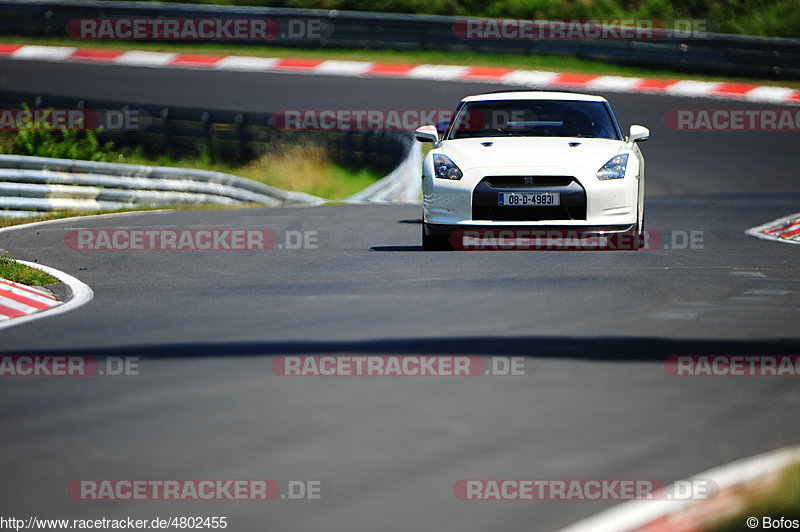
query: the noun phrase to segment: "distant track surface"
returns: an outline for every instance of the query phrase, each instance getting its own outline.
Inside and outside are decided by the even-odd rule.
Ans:
[[[799,210],[798,133],[682,133],[669,131],[661,121],[668,109],[757,107],[729,102],[620,94],[608,96],[624,128],[635,122],[651,127],[651,140],[643,146],[647,159],[647,227],[664,235],[702,231],[703,249],[626,252],[505,252],[423,253],[419,246],[419,206],[333,206],[152,213],[64,222],[0,233],[0,247],[79,277],[95,290],[95,300],[77,311],[0,332],[0,354],[132,355],[145,357],[139,377],[0,379],[0,409],[4,479],[0,484],[0,509],[4,515],[79,518],[184,515],[229,515],[230,530],[551,531],[615,503],[611,502],[459,502],[451,488],[461,478],[642,478],[676,480],[738,458],[798,442],[799,381],[788,378],[675,378],[664,371],[663,359],[674,354],[799,354],[800,264],[797,247],[746,237],[745,229]],[[51,64],[0,60],[0,89],[172,105],[270,111],[282,109],[448,109],[466,94],[499,89],[494,85]],[[334,497],[325,501],[252,503],[76,502],[65,496],[67,483],[79,478],[236,478],[325,479],[334,486]],[[295,353],[525,355],[529,375],[523,377],[427,378],[285,378],[270,373],[270,356]],[[66,249],[63,236],[69,228],[256,228],[319,231],[319,249],[258,252],[83,252]]]

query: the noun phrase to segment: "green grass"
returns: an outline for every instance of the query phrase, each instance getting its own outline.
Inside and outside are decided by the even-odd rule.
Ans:
[[[273,144],[272,151],[251,162],[241,165],[213,161],[206,157],[179,158],[164,156],[152,158],[139,153],[122,155],[117,162],[135,164],[181,167],[220,172],[235,175],[285,190],[309,193],[327,199],[342,199],[358,192],[383,177],[370,169],[362,168],[347,168],[333,161],[324,148],[310,143],[296,144]]]
[[[344,198],[360,191],[377,182],[376,175],[368,169],[348,169],[335,164],[331,169],[332,175],[331,184],[333,185],[329,194],[318,194],[322,197],[329,198]],[[319,192],[326,192],[323,189]]]
[[[744,507],[732,515],[726,516],[705,528],[703,532],[739,532],[743,530],[747,530],[746,521],[749,517],[756,517],[759,521],[758,531],[762,529],[761,524],[762,517],[767,516],[776,519],[783,517],[789,520],[800,520],[800,464],[796,464],[783,471],[777,483],[771,487],[747,497]]]
[[[37,269],[24,265],[6,257],[0,257],[0,277],[7,280],[18,283],[31,286],[45,286],[59,283],[57,279]]]
[[[794,81],[713,75],[691,74],[665,69],[654,69],[624,66],[563,56],[527,56],[507,54],[485,54],[430,51],[416,51],[400,52],[384,50],[308,49],[283,48],[268,46],[243,46],[219,44],[98,41],[77,41],[64,38],[41,38],[5,36],[0,36],[0,43],[44,45],[123,50],[134,50],[221,55],[349,60],[418,64],[451,64],[533,70],[644,77],[671,78],[706,81],[723,81],[800,88],[800,81]]]

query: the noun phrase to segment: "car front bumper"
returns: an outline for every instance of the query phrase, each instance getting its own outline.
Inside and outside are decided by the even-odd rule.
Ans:
[[[480,227],[541,227],[564,226],[579,228],[583,227],[630,226],[638,223],[638,209],[639,179],[634,176],[604,181],[597,179],[593,172],[580,168],[512,168],[499,169],[477,168],[465,173],[461,180],[447,180],[426,176],[423,180],[424,222],[433,226]],[[560,197],[560,207],[505,207],[497,205],[499,192],[557,192]]]

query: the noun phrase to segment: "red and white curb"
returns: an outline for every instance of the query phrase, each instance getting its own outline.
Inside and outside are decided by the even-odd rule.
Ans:
[[[57,298],[52,295],[49,291],[16,283],[0,278],[0,321],[6,320],[32,314],[44,310],[54,307],[60,304]]]
[[[688,481],[712,481],[719,487],[719,492],[715,497],[704,500],[642,500],[632,501],[618,506],[565,528],[561,532],[702,532],[705,526],[718,517],[732,514],[743,507],[749,495],[774,485],[779,480],[781,472],[787,467],[800,462],[800,446],[794,446],[744,459],[713,469],[692,477]],[[742,529],[747,529],[742,522]]]
[[[42,311],[10,319],[0,320],[0,330],[41,318],[55,316],[75,309],[87,303],[93,299],[94,293],[90,286],[76,278],[64,272],[51,267],[23,260],[15,259],[19,263],[38,269],[54,277],[69,287],[71,294],[70,299],[58,305]],[[84,216],[76,216],[52,220],[39,221],[0,228],[0,233],[10,232],[37,227],[57,225],[72,223],[78,220],[108,218],[118,218],[132,216],[150,216],[169,211],[169,208],[149,211],[137,211]]]
[[[70,47],[0,44],[0,56],[20,60],[59,62],[69,62],[163,68],[187,68],[223,71],[297,73],[354,77],[419,79],[425,80],[500,83],[532,88],[573,89],[627,93],[661,94],[670,96],[699,97],[773,104],[800,105],[800,90],[790,88],[723,82],[708,82],[687,80],[614,76],[452,65],[406,64],[351,61],[231,56],[94,49],[82,49]]]
[[[65,302],[60,302],[48,292],[8,281],[0,278],[0,329],[6,328],[45,317],[51,317],[74,309],[90,301],[93,297],[93,291],[89,286],[72,276],[54,268],[26,261],[16,260],[20,263],[40,270],[51,275],[68,286],[71,291],[71,298]]]
[[[747,230],[746,233],[757,238],[794,244],[800,244],[800,213],[796,213],[785,217],[780,218],[759,226]]]

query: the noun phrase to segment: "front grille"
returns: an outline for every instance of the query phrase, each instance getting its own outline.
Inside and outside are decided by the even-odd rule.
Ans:
[[[585,220],[587,203],[585,190],[573,176],[486,176],[476,187],[473,193],[472,218],[476,220],[507,221]],[[524,192],[535,192],[539,191],[558,192],[560,196],[560,206],[498,206],[498,193],[503,191]]]
[[[575,178],[570,176],[487,176],[481,181],[493,188],[512,188],[521,187],[526,188],[537,187],[564,187],[575,181]]]
[[[535,221],[558,220],[586,220],[586,205],[578,206],[573,207],[565,206],[551,207],[539,206],[515,207],[485,206],[473,205],[473,219],[480,220],[505,221]]]

